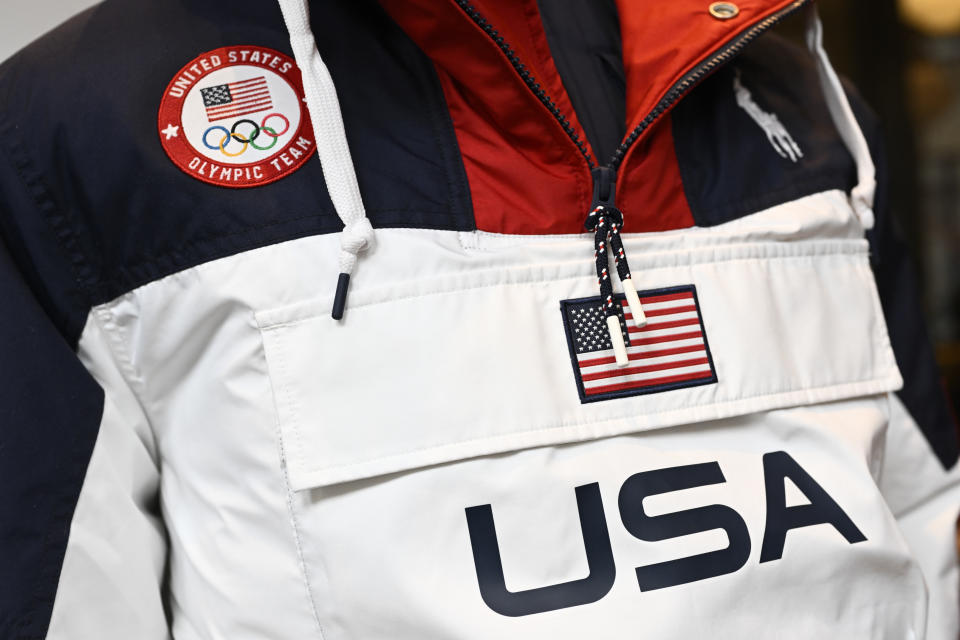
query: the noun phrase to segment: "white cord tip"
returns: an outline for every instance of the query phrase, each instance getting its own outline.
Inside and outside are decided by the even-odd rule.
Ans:
[[[618,316],[608,316],[606,319],[609,333],[617,365],[624,368],[629,362],[621,327]]]
[[[632,317],[632,322],[636,327],[641,328],[647,324],[647,320],[643,310],[641,302],[636,289],[632,282],[632,279],[628,278],[621,281]]]

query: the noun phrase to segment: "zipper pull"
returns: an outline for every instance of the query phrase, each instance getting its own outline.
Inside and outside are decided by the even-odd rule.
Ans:
[[[615,208],[616,169],[606,166],[595,167],[591,172],[593,181],[593,202],[591,208],[593,210],[600,206]]]

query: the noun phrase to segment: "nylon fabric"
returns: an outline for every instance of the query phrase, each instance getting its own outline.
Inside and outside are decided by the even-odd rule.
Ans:
[[[588,165],[581,153],[544,106],[524,84],[495,43],[453,2],[383,0],[381,4],[419,47],[433,59],[454,126],[469,182],[477,228],[501,233],[578,233],[588,209],[592,192]],[[533,0],[516,3],[484,3],[482,9],[496,11],[488,17],[505,30],[503,37],[514,46],[570,120],[576,132],[585,139],[555,70],[539,66],[549,60],[549,47],[543,35]]]
[[[162,589],[167,563],[166,533],[161,518],[158,495],[160,472],[153,432],[136,397],[122,373],[110,349],[109,340],[95,316],[91,316],[78,348],[82,362],[105,391],[105,405],[97,438],[73,517],[47,636],[48,640],[73,640],[77,638],[162,640],[170,638]]]
[[[801,3],[743,0],[735,20],[716,21],[701,3],[619,3],[628,109],[621,124],[645,123],[619,167],[616,204],[626,218],[622,237],[648,316],[643,330],[623,324],[630,366],[619,370],[599,314],[592,240],[581,225],[591,203],[590,164],[598,162],[564,88],[535,0],[465,0],[320,3],[240,1],[226,14],[218,1],[107,0],[0,66],[0,289],[9,308],[0,339],[8,365],[3,371],[0,528],[5,579],[0,587],[0,636],[7,638],[304,639],[750,637],[956,640],[957,572],[953,530],[960,500],[955,439],[934,387],[932,360],[878,184],[877,227],[865,233],[870,170],[856,137],[878,138],[862,104],[842,93],[811,25],[812,54],[758,33]],[[170,161],[163,145],[185,131],[165,122],[164,92],[191,82],[183,63],[271,50],[288,55],[291,44],[305,76],[321,160],[258,188],[234,189],[199,181]],[[329,318],[336,269],[353,270],[351,301],[340,323]],[[375,225],[378,246],[354,269]]]
[[[930,638],[954,638],[960,634],[960,622],[957,615],[957,603],[960,598],[960,569],[955,541],[960,504],[957,497],[960,486],[960,466],[944,469],[904,404],[897,396],[890,396],[890,425],[884,442],[883,465],[879,484],[889,507],[896,517],[901,531],[914,556],[924,572],[930,596],[927,630]]]
[[[352,313],[342,327],[323,316],[327,298],[258,312],[286,449],[291,486],[297,490],[525,447],[577,441],[783,407],[896,390],[902,384],[881,318],[863,239],[826,239],[770,243],[721,226],[686,238],[681,246],[655,237],[621,236],[632,261],[634,284],[644,290],[694,283],[719,382],[711,385],[584,406],[577,393],[560,315],[560,301],[597,295],[592,263],[577,259],[579,240],[552,243],[553,259],[522,259],[519,247],[501,253],[500,260],[513,262],[508,269],[474,269],[468,263],[437,266],[437,275],[356,290]],[[756,214],[757,221],[807,214],[809,223],[843,220],[850,210],[835,191],[795,205]],[[354,385],[379,352],[402,364],[396,375]],[[437,389],[456,377],[462,363],[468,363],[475,386],[452,389],[427,403],[421,390]],[[406,409],[396,416],[393,401],[366,406],[361,419],[352,416],[368,396],[401,399]],[[476,416],[471,401],[475,394],[498,401]],[[335,372],[326,376],[313,365],[329,357],[340,363]],[[845,359],[826,366],[819,354],[843,349]],[[538,336],[536,351],[514,361],[514,354],[527,353],[530,335]],[[395,427],[381,434],[384,423]],[[464,344],[462,334],[476,338]],[[457,328],[448,334],[438,327]]]
[[[77,360],[68,341],[46,313],[8,251],[5,238],[0,235],[0,294],[5,310],[0,332],[0,387],[4,391],[0,411],[0,595],[0,638],[34,638],[46,635],[72,519],[104,407],[104,392]]]
[[[789,622],[798,639],[839,628],[849,637],[879,637],[877,632],[922,636],[926,605],[923,580],[876,486],[888,414],[884,391],[899,384],[883,335],[877,302],[871,299],[861,228],[843,193],[835,190],[706,230],[625,235],[639,287],[644,289],[680,279],[698,286],[720,384],[679,396],[664,394],[581,406],[565,349],[559,299],[594,290],[586,237],[544,238],[420,230],[385,230],[356,279],[345,323],[315,328],[330,299],[310,301],[320,269],[314,256],[339,250],[336,236],[319,236],[251,251],[170,276],[94,310],[134,370],[151,379],[141,398],[155,433],[163,470],[160,494],[170,536],[174,637],[231,637],[249,630],[278,637],[364,638],[491,637],[519,632],[529,638],[579,637],[591,631],[613,638],[642,627],[662,636],[683,620],[683,635],[714,629],[715,637],[742,637],[744,630]],[[725,482],[660,498],[657,514],[714,504],[729,505],[745,523],[753,550],[741,568],[723,576],[648,592],[640,590],[633,568],[723,548],[722,531],[658,543],[640,543],[621,523],[616,492],[631,474],[665,467],[716,462]],[[576,579],[586,574],[573,488],[597,482],[617,571],[610,593],[590,604],[513,619],[490,610],[481,598],[464,509],[491,503],[508,589],[515,592]],[[831,291],[844,313],[829,314],[846,354],[857,343],[836,321],[871,327],[862,356],[799,366],[771,330],[769,346],[750,325],[741,328],[753,347],[740,349],[732,339],[745,311],[785,317],[812,267],[830,274],[818,291]],[[788,531],[781,560],[758,562],[765,532],[762,456],[783,450],[826,491],[868,539],[851,544],[830,524]],[[815,394],[785,398],[782,409],[748,400],[723,417],[709,406],[718,392],[745,398],[753,385],[778,383],[755,369],[764,357],[779,375],[810,389],[877,373],[881,386],[845,389],[849,400]],[[749,287],[740,293],[716,283],[737,281],[718,269],[720,255],[743,256],[748,247],[782,253],[784,259],[733,260],[730,264],[772,278],[779,288]],[[326,358],[334,358],[347,379],[372,366],[386,375],[368,379],[362,404],[324,372]],[[582,418],[567,429],[538,430],[536,439],[518,437],[545,417],[548,406]],[[821,333],[813,316],[798,315],[792,329],[799,353],[811,353],[805,337]],[[797,604],[763,599],[787,583],[817,595]],[[748,614],[717,624],[717,614],[748,597],[758,604]],[[692,413],[643,426],[641,415],[667,416],[666,405],[678,402]],[[319,477],[304,473],[321,455],[344,471]],[[691,596],[703,603],[703,617],[676,609]],[[491,447],[490,424],[514,433]],[[277,369],[276,338],[284,341],[288,362]],[[443,419],[418,419],[432,408],[445,407]],[[844,284],[843,273],[856,274],[856,296]],[[704,267],[689,267],[686,255],[704,256]],[[299,435],[288,430],[291,411],[297,415]],[[437,309],[459,309],[452,324]],[[533,273],[539,281],[532,296],[525,284]],[[844,245],[857,250],[845,258],[833,250]],[[776,364],[781,354],[795,362],[789,368]],[[528,365],[551,375],[523,375]],[[513,391],[513,374],[529,379]],[[831,307],[811,303],[808,313]],[[764,301],[740,300],[748,292]]]
[[[614,0],[585,0],[578,2],[547,0],[538,0],[537,4],[545,36],[565,91],[569,96],[574,111],[581,122],[590,145],[601,163],[611,157],[625,135],[626,122],[625,109],[625,87],[618,15]]]
[[[863,133],[853,113],[845,92],[823,46],[823,26],[812,4],[808,12],[808,22],[806,35],[808,47],[816,56],[822,86],[832,118],[841,136],[855,160],[857,166],[858,182],[851,192],[851,197],[855,211],[866,229],[873,228],[875,221],[873,210],[876,187],[876,175],[875,166]]]
[[[306,0],[281,0],[280,4],[289,33],[292,47],[303,76],[305,99],[314,125],[315,137],[327,188],[338,215],[344,224],[339,265],[341,274],[351,275],[356,265],[359,253],[372,247],[374,242],[374,232],[365,212],[345,131],[339,103],[333,81],[316,47],[314,35],[310,28],[309,9]],[[342,310],[334,306],[334,316],[342,315]]]

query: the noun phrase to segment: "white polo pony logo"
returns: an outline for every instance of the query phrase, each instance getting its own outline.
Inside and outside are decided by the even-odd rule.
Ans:
[[[741,72],[737,68],[733,84],[737,104],[763,129],[776,152],[782,157],[796,162],[804,156],[798,145],[775,114],[763,111],[752,98],[751,93],[741,82]]]

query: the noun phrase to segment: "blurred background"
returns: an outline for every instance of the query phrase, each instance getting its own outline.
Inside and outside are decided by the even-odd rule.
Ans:
[[[820,11],[824,22],[826,47],[837,70],[852,80],[883,122],[891,177],[891,202],[915,261],[929,329],[954,408],[960,407],[960,0],[820,0]]]
[[[827,47],[836,68],[853,81],[884,122],[891,178],[891,200],[915,259],[929,327],[954,407],[960,407],[960,0],[818,0],[825,25]],[[94,0],[2,0],[4,9],[0,27],[0,61],[74,13],[94,4]],[[802,21],[795,19],[783,27],[799,31]]]

